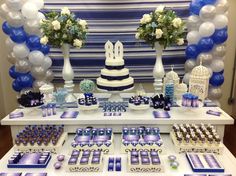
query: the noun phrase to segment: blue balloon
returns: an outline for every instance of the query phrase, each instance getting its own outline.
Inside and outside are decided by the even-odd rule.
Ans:
[[[216,87],[221,86],[224,82],[224,76],[222,74],[218,73],[214,73],[210,79],[210,81],[209,81],[211,85]]]
[[[212,50],[214,46],[214,42],[210,37],[207,37],[200,39],[198,43],[198,47],[201,52],[208,52]]]
[[[41,38],[35,35],[31,35],[27,37],[29,38],[26,40],[26,44],[27,46],[31,51],[36,50],[40,50],[41,46],[40,39]]]
[[[17,80],[14,80],[12,84],[12,88],[17,92],[19,92],[23,89],[19,84]]]
[[[50,46],[48,45],[41,45],[41,47],[40,51],[46,55],[49,54],[50,50]]]
[[[2,25],[2,29],[3,31],[6,35],[10,35],[10,34],[12,30],[12,28],[7,22],[6,20]]]
[[[196,59],[199,54],[199,50],[197,45],[194,44],[192,45],[187,46],[186,50],[185,51],[186,57],[189,59]]]
[[[24,74],[26,75],[22,75],[18,77],[16,78],[18,79],[16,79],[19,84],[22,88],[27,88],[32,87],[33,82],[33,78],[31,74]]]
[[[15,70],[15,66],[11,66],[13,67],[10,67],[9,71],[9,75],[14,79],[15,79],[20,76],[22,75],[29,74],[27,73],[22,73],[18,72]]]
[[[23,43],[25,42],[27,38],[27,34],[26,33],[22,27],[18,28],[12,28],[12,32],[11,30],[10,36],[11,40],[17,43]]]
[[[201,0],[194,0],[196,1],[192,1],[190,5],[189,9],[192,14],[199,15],[201,9],[204,5],[203,1]]]
[[[212,37],[212,38],[216,45],[217,44],[221,44],[225,42],[228,38],[228,35],[227,28],[222,28],[224,29],[220,29],[216,30]]]
[[[204,0],[203,4],[204,2],[204,5],[208,5],[209,4],[214,5],[215,4],[217,0]]]

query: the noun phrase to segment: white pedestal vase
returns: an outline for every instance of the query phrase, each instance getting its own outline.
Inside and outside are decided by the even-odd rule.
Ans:
[[[70,52],[70,45],[68,44],[63,44],[61,49],[62,49],[64,60],[63,70],[62,75],[65,83],[64,86],[68,91],[68,95],[66,97],[66,102],[69,103],[76,102],[77,100],[73,93],[74,86],[73,82],[74,76],[74,72],[71,65],[70,60],[70,56],[69,58]]]
[[[164,46],[159,44],[158,42],[155,43],[156,57],[156,62],[153,70],[154,84],[153,83],[154,87],[155,93],[159,93],[157,94],[163,93],[163,79],[165,75],[164,66],[163,67],[162,56],[164,48]]]

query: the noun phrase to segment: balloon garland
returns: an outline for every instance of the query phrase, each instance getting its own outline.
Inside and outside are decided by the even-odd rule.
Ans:
[[[53,80],[54,76],[53,72],[49,69],[52,64],[52,59],[46,54],[49,54],[50,48],[48,45],[44,45],[40,43],[40,36],[42,35],[40,31],[40,20],[45,19],[44,13],[38,11],[44,7],[44,0],[6,0],[0,7],[0,17],[5,20],[2,25],[2,30],[8,37],[5,42],[7,47],[8,54],[7,58],[9,62],[14,65],[9,69],[9,74],[14,80],[12,84],[13,89],[18,92],[28,88],[34,88],[37,92],[43,84],[51,82]]]
[[[185,83],[189,84],[189,76],[193,68],[201,61],[204,66],[208,67],[209,71],[211,75],[210,82],[210,86],[208,96],[211,100],[213,100],[219,104],[217,100],[221,98],[222,94],[221,86],[224,82],[224,62],[223,62],[226,52],[226,48],[225,43],[228,37],[227,29],[228,19],[227,15],[227,11],[229,7],[227,0],[193,0],[189,7],[190,15],[187,21],[188,32],[187,37],[188,45],[186,49],[186,55],[187,59],[185,63],[185,69],[186,73],[183,79]]]

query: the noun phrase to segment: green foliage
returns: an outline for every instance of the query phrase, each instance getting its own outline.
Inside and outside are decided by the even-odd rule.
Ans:
[[[44,37],[49,41],[45,42],[44,43],[44,44],[48,42],[48,44],[53,45],[51,46],[59,48],[64,44],[69,44],[76,47],[81,48],[84,43],[86,39],[86,36],[88,28],[87,23],[85,20],[77,19],[76,18],[75,14],[72,13],[66,8],[69,12],[65,14],[66,13],[61,13],[53,11],[49,13],[46,14],[46,19],[41,21],[41,29],[43,32]],[[76,46],[75,40],[82,42],[77,44]],[[54,26],[53,24],[56,20],[57,26]],[[59,21],[60,25],[58,27],[58,23]]]
[[[167,47],[174,44],[182,45],[183,44],[183,40],[185,37],[185,23],[176,15],[174,11],[165,9],[163,6],[163,10],[158,10],[154,11],[149,14],[145,14],[141,20],[140,19],[140,24],[137,30],[136,38],[139,39],[143,40],[147,43],[154,47],[155,42],[158,42],[166,48]],[[157,33],[161,31],[164,33]]]

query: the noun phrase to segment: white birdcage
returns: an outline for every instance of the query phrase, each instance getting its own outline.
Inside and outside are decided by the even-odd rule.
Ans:
[[[204,101],[207,96],[208,96],[208,92],[209,82],[210,75],[209,71],[207,67],[202,66],[202,62],[200,62],[200,65],[194,68],[191,73],[190,75],[189,86],[189,92],[193,94],[198,96],[200,100]]]
[[[176,88],[179,84],[180,79],[177,73],[173,70],[173,66],[172,65],[171,69],[172,70],[167,73],[166,74],[165,78],[164,79],[163,90],[165,90],[165,85],[169,83],[173,83],[174,85],[174,90],[176,90]]]

